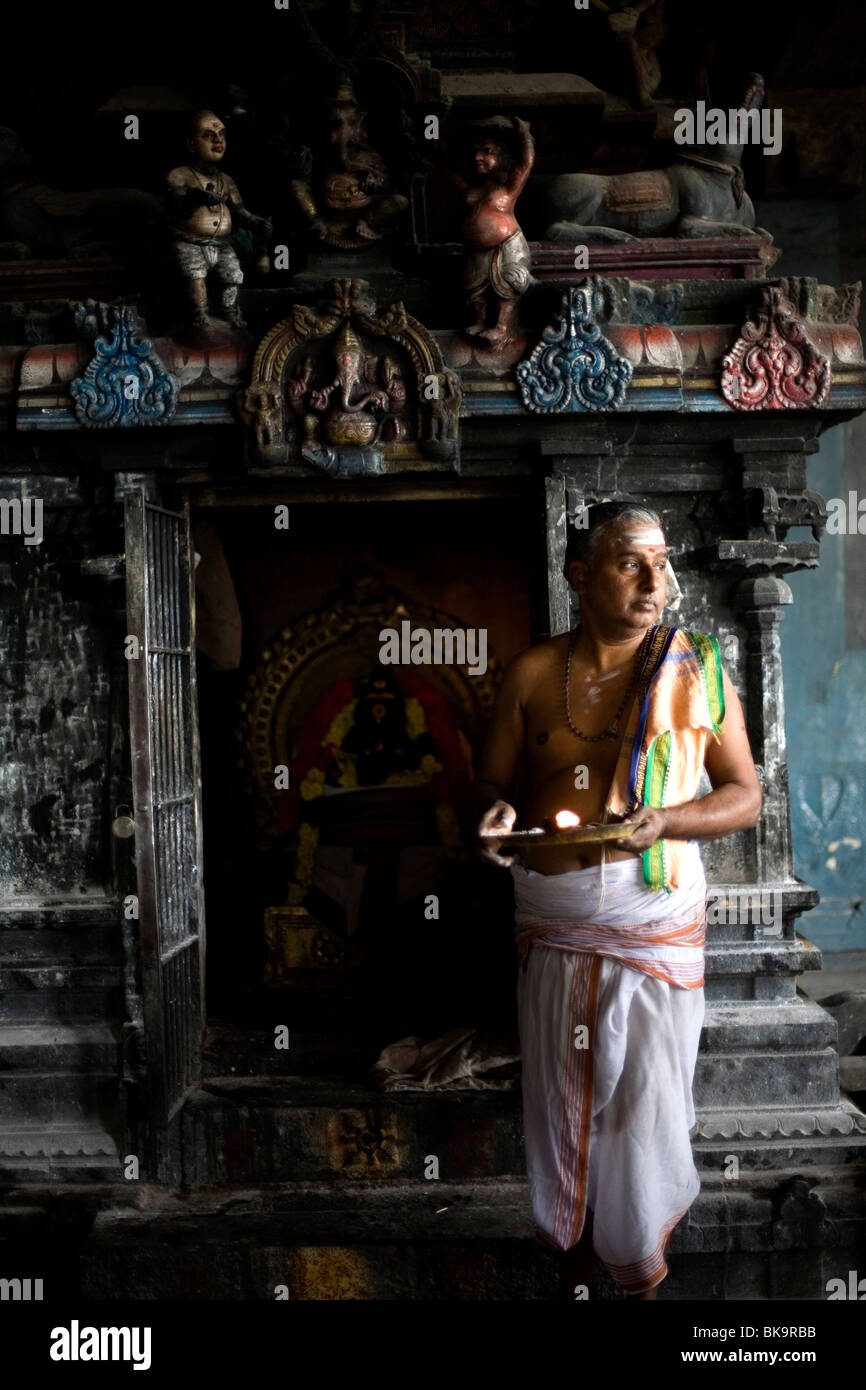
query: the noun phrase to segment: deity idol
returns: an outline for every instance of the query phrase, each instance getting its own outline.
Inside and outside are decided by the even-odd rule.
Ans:
[[[405,402],[405,385],[397,367],[387,359],[383,365],[385,386],[368,389],[367,371],[381,367],[376,359],[367,357],[357,336],[347,322],[338,336],[334,350],[335,376],[327,385],[310,391],[306,407],[311,413],[305,416],[305,431],[308,443],[318,441],[321,421],[326,439],[330,444],[365,447],[380,439],[384,415],[401,410]],[[392,433],[399,430],[399,421],[391,419]]]
[[[314,154],[306,146],[299,152],[300,176],[291,183],[292,195],[311,232],[324,245],[353,250],[381,238],[409,205],[402,195],[389,194],[389,175],[382,157],[367,143],[364,117],[350,84],[345,81],[329,103],[329,129],[323,148]]]
[[[500,348],[517,338],[519,300],[531,282],[531,252],[514,214],[515,204],[524,187],[534,162],[534,143],[527,121],[497,117],[475,124],[472,159],[476,176],[470,181],[450,171],[450,180],[465,192],[466,212],[461,231],[465,249],[464,288],[474,321],[466,331]],[[515,158],[509,148],[513,131],[519,136],[519,155]],[[495,314],[494,322],[488,327],[488,320]]]
[[[234,224],[248,228],[265,240],[273,230],[270,220],[250,213],[245,207],[234,180],[219,168],[227,146],[225,126],[219,117],[211,111],[198,111],[191,121],[188,145],[193,157],[190,163],[172,170],[167,177],[176,260],[185,278],[194,315],[193,323],[196,328],[208,328],[207,275],[214,270],[221,285],[221,304],[223,317],[236,327],[245,327],[237,297],[243,274],[232,241]]]

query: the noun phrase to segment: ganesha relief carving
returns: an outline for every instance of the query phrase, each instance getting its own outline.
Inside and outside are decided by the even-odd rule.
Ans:
[[[337,475],[382,473],[414,454],[450,462],[456,459],[460,394],[459,379],[446,369],[437,343],[422,325],[408,315],[400,303],[378,312],[365,281],[333,280],[316,310],[300,304],[266,335],[255,355],[251,383],[240,395],[240,410],[252,433],[252,447],[258,463],[266,467],[304,463]]]

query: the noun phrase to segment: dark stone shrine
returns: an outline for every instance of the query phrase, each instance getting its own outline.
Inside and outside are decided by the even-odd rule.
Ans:
[[[701,847],[716,903],[708,934],[707,1012],[695,1085],[701,1194],[675,1233],[663,1298],[815,1299],[863,1253],[866,1114],[840,1086],[836,1019],[797,987],[822,961],[807,922],[819,894],[794,872],[779,623],[793,597],[785,576],[817,567],[828,511],[808,472],[825,434],[866,410],[858,286],[775,270],[780,251],[760,220],[770,196],[790,194],[745,140],[677,145],[674,114],[717,88],[721,108],[805,121],[819,98],[775,91],[787,43],[769,21],[732,53],[723,6],[709,6],[716,58],[679,5],[618,41],[600,13],[559,15],[546,31],[538,3],[486,5],[358,6],[342,29],[337,6],[295,5],[264,22],[294,26],[284,80],[240,91],[228,63],[205,86],[118,89],[93,121],[142,120],[132,175],[109,169],[110,191],[52,190],[56,170],[24,158],[32,133],[7,100],[0,140],[0,650],[5,684],[0,845],[0,1244],[10,1256],[42,1248],[86,1298],[270,1298],[285,1283],[292,1299],[552,1298],[553,1264],[533,1238],[522,1149],[510,885],[474,857],[468,791],[503,668],[519,650],[575,624],[575,601],[562,575],[567,533],[587,503],[634,494],[662,513],[682,594],[674,622],[716,635],[742,701],[765,802],[756,828]],[[183,266],[159,195],[193,113],[224,113],[232,168],[259,217],[217,246],[204,222],[226,223],[237,187],[202,155],[176,183],[184,202]],[[386,1046],[445,1038],[444,1062],[426,1089],[387,1088],[371,1069]],[[430,649],[427,661],[381,664],[383,631]],[[204,274],[234,291],[208,316]],[[441,632],[468,640],[436,661]],[[467,295],[484,320],[467,327]],[[558,71],[576,53],[581,73]]]

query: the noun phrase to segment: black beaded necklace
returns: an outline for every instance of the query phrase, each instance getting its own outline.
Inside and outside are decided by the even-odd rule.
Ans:
[[[565,671],[565,704],[567,721],[570,729],[575,736],[582,740],[594,743],[617,737],[621,718],[628,707],[635,692],[640,688],[645,674],[654,635],[657,630],[656,625],[649,629],[636,653],[631,678],[618,710],[611,724],[603,732],[593,735],[589,735],[577,729],[572,721],[570,702],[570,675],[573,652],[581,630],[580,625],[570,634]]]

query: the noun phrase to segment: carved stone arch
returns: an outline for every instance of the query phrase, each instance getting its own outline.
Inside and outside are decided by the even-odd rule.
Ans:
[[[397,302],[379,313],[366,282],[359,280],[334,280],[328,285],[317,309],[299,304],[266,334],[255,353],[249,386],[239,394],[239,411],[254,433],[254,450],[260,463],[271,466],[303,461],[318,463],[331,472],[383,472],[416,456],[452,461],[457,457],[457,421],[461,396],[459,378],[447,369],[439,346],[432,334]],[[298,372],[306,360],[313,365],[319,384],[342,334],[351,334],[367,364],[394,361],[407,378],[406,406],[393,411],[400,418],[390,437],[375,443],[382,465],[373,466],[369,458],[350,467],[351,449],[331,448],[320,461],[312,449],[303,447],[304,432],[319,413],[325,423],[328,411],[315,405],[312,379],[302,389]],[[361,410],[358,418],[369,422]]]
[[[384,586],[377,576],[365,571],[356,575],[350,589],[317,611],[284,628],[263,652],[258,666],[249,678],[237,734],[241,748],[240,761],[255,805],[258,827],[266,837],[279,834],[279,792],[274,789],[274,767],[288,761],[296,735],[319,696],[337,679],[361,679],[379,668],[380,631],[409,622],[412,630],[460,629],[465,626],[452,614],[418,603]],[[495,655],[488,651],[485,672],[472,676],[468,667],[446,664],[411,667],[445,697],[468,752],[478,744],[493,706],[503,670]]]

